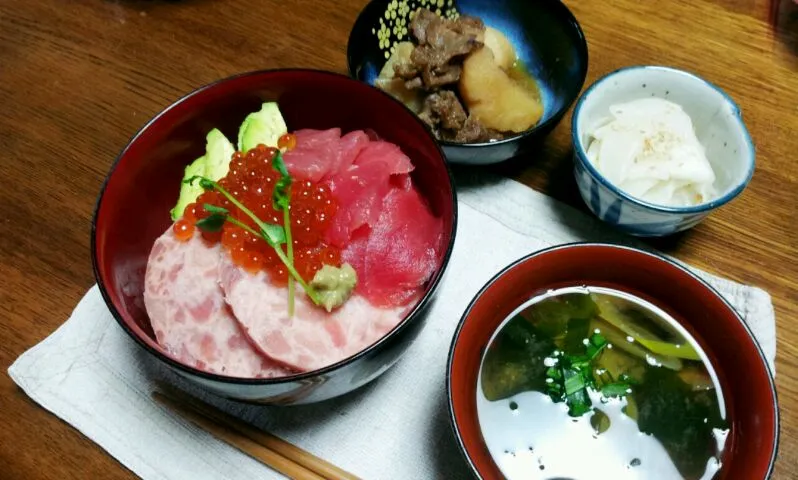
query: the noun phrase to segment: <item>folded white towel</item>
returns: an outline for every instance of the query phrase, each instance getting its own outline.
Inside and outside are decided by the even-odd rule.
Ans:
[[[461,178],[458,192],[460,221],[452,260],[423,332],[398,364],[375,382],[347,396],[317,405],[284,408],[242,405],[202,394],[155,363],[117,326],[95,286],[85,295],[67,322],[48,338],[25,353],[8,369],[12,379],[34,400],[80,430],[139,476],[146,479],[177,480],[280,478],[278,474],[159,407],[150,398],[154,378],[164,378],[230,412],[366,479],[468,479],[467,469],[456,448],[445,403],[445,367],[452,334],[466,306],[484,283],[510,262],[526,254],[556,244],[577,241],[603,241],[639,245],[580,212],[513,181],[480,176],[478,180]],[[769,295],[762,290],[701,273],[737,309],[754,332],[772,366],[775,355],[775,319]],[[486,231],[490,233],[490,244],[485,243]]]

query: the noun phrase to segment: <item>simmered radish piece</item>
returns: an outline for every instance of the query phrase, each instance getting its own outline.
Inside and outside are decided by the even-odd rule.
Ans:
[[[522,132],[536,124],[543,114],[542,106],[531,92],[525,89],[496,64],[491,49],[483,48],[471,54],[464,62],[460,83],[460,92],[471,114],[477,118],[485,127],[501,131]]]

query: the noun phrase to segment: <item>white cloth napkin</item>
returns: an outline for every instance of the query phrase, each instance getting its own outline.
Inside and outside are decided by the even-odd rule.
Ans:
[[[25,353],[8,369],[11,377],[34,400],[84,433],[139,476],[149,480],[282,478],[278,474],[158,406],[149,398],[156,378],[165,379],[258,426],[276,434],[365,479],[468,479],[468,471],[456,448],[445,403],[445,367],[451,338],[462,312],[483,284],[508,263],[526,254],[554,244],[584,240],[638,243],[614,232],[587,215],[513,181],[478,174],[464,175],[458,179],[460,221],[452,261],[424,330],[397,365],[371,384],[345,397],[314,405],[284,408],[242,405],[200,393],[149,359],[118,326],[104,304],[96,286],[87,293],[66,323],[48,338]],[[773,308],[768,294],[760,289],[701,274],[731,302],[754,331],[772,367],[775,354],[775,326]]]

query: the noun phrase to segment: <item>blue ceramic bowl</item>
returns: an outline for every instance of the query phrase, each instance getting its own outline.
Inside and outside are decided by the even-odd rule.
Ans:
[[[582,197],[591,211],[602,220],[629,234],[644,237],[667,236],[693,227],[715,209],[729,202],[741,193],[753,176],[755,161],[755,150],[738,106],[728,95],[715,85],[693,74],[672,68],[656,66],[632,66],[615,71],[601,78],[584,92],[576,104],[572,119],[572,137],[575,161],[575,176]],[[715,187],[718,195],[710,201],[690,207],[674,207],[653,204],[632,196],[618,188],[599,172],[586,156],[590,129],[602,118],[608,116],[610,105],[647,97],[658,97],[678,103],[691,118],[698,139],[704,147],[709,161],[716,175]]]
[[[576,99],[585,82],[588,63],[587,44],[579,23],[565,5],[558,0],[456,0],[450,4],[447,0],[441,10],[444,14],[451,8],[462,14],[476,16],[482,19],[486,25],[501,31],[511,42],[520,60],[534,77],[540,89],[544,110],[543,116],[538,124],[525,132],[495,142],[462,144],[438,140],[449,162],[468,164],[490,164],[500,162],[528,152],[554,128]],[[390,4],[397,3],[400,17],[422,6],[433,9],[432,1],[406,0],[373,0],[361,12],[350,33],[347,49],[349,74],[354,78],[373,85],[386,61],[386,50],[394,43],[409,39],[405,33],[401,38],[393,31],[397,20],[386,12]],[[383,24],[392,33],[382,46],[378,34]]]

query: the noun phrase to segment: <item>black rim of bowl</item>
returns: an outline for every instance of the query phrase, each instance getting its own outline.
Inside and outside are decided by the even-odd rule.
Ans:
[[[475,148],[506,144],[525,139],[556,124],[572,106],[579,96],[585,84],[587,76],[589,61],[588,47],[586,38],[579,22],[569,8],[558,0],[550,3],[557,5],[553,8],[559,8],[569,23],[575,30],[579,41],[577,46],[580,54],[584,59],[580,74],[579,83],[573,94],[562,106],[545,120],[522,132],[493,142],[465,143],[459,143],[438,139],[427,125],[423,122],[425,127],[429,130],[436,142],[445,147]],[[357,75],[352,52],[355,41],[355,32],[365,29],[358,27],[365,22],[365,13],[372,5],[385,0],[371,0],[359,13],[351,31],[347,43],[347,67],[350,77],[362,83],[377,88],[365,81],[360,80]]]
[[[475,304],[489,288],[505,274],[517,266],[531,259],[550,252],[575,248],[590,247],[606,247],[644,254],[677,268],[699,283],[711,293],[722,301],[746,331],[748,338],[754,343],[761,365],[765,370],[769,382],[772,404],[774,408],[774,437],[772,441],[772,449],[765,478],[771,478],[774,469],[780,442],[780,411],[774,377],[761,346],[748,325],[734,308],[715,288],[683,266],[657,253],[622,245],[597,242],[574,242],[549,247],[528,254],[512,262],[497,273],[483,286],[470,302],[459,321],[452,339],[447,360],[446,379],[447,400],[450,424],[457,442],[458,448],[473,473],[479,478],[483,478],[470,457],[460,432],[454,410],[454,404],[452,398],[452,365],[454,355],[462,329]]]
[[[202,86],[182,96],[152,118],[133,135],[116,158],[104,180],[94,208],[91,225],[91,253],[94,276],[104,301],[117,322],[132,339],[139,345],[162,362],[185,373],[221,383],[243,385],[275,385],[303,381],[327,374],[350,364],[380,348],[393,337],[405,329],[415,317],[427,307],[437,290],[447,268],[452,252],[456,236],[458,220],[458,210],[457,197],[453,175],[442,150],[433,136],[429,133],[442,160],[452,191],[452,206],[453,210],[452,231],[440,268],[434,273],[427,291],[422,298],[404,318],[390,331],[371,345],[355,354],[323,368],[288,376],[273,378],[247,378],[222,375],[203,371],[181,363],[148,344],[127,325],[111,299],[100,276],[96,245],[96,224],[99,211],[106,188],[119,163],[133,143],[154,123],[169,111],[185,101],[223,83],[244,77],[265,75],[277,73],[304,73],[312,75],[335,77],[349,81],[356,81],[345,75],[323,70],[299,68],[283,68],[252,71],[238,74],[220,79]],[[423,125],[422,121],[399,101],[375,87],[365,84],[364,85],[377,91],[387,99],[400,105],[410,114],[416,122]]]

